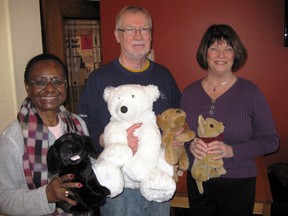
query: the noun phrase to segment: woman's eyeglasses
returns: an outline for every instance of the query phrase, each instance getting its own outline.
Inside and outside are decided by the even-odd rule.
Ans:
[[[63,87],[66,83],[67,81],[64,79],[52,78],[49,82],[47,78],[38,78],[38,79],[31,81],[33,80],[26,80],[26,81],[31,83],[35,86],[39,88],[45,88],[48,83],[51,83],[55,88],[59,88]]]

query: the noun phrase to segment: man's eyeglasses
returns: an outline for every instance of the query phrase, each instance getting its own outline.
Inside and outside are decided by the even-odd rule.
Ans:
[[[123,29],[119,28],[116,30],[123,32],[124,32],[125,35],[130,36],[131,36],[137,33],[138,30],[141,34],[141,35],[146,36],[150,34],[151,34],[151,28],[147,27],[139,28],[140,29],[130,27]]]
[[[26,80],[26,81],[31,83],[35,86],[39,88],[45,88],[48,83],[51,83],[55,88],[59,88],[63,87],[66,83],[67,81],[64,79],[52,78],[49,82],[47,78],[38,78],[38,79],[31,81],[33,80]]]

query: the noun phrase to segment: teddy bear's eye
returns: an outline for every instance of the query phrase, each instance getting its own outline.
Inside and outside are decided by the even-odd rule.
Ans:
[[[214,128],[214,125],[212,124],[210,124],[210,128]]]
[[[135,98],[135,95],[132,95],[132,98]]]

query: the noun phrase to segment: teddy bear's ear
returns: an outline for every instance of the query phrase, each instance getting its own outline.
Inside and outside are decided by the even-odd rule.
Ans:
[[[161,123],[163,119],[160,114],[157,114],[156,117],[156,121],[159,128],[163,127],[161,125]]]
[[[151,98],[153,101],[154,102],[159,98],[160,94],[160,92],[157,86],[153,85],[149,85],[145,87],[145,91],[146,90],[148,94]]]
[[[169,126],[165,120],[163,116],[163,112],[162,114],[158,114],[157,117],[157,124],[159,129],[161,129],[161,131],[165,131],[169,130]]]
[[[199,115],[198,120],[198,125],[197,132],[200,137],[205,133],[204,127],[205,121],[202,115]]]
[[[157,121],[160,120],[161,116],[162,115],[158,114],[156,116]]]
[[[106,102],[107,102],[107,101],[109,97],[109,96],[113,90],[115,88],[110,86],[108,87],[106,87],[104,91],[103,97]]]

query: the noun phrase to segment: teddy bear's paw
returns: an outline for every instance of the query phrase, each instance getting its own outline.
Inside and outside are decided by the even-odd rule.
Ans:
[[[158,169],[153,169],[150,173],[147,179],[144,180],[140,185],[140,190],[142,194],[147,200],[151,201],[160,202],[164,202],[170,200],[173,196],[175,192],[176,188],[176,184],[174,180],[168,175],[164,172]]]
[[[197,187],[200,194],[203,194],[204,193],[203,182],[199,181],[196,181]]]
[[[97,160],[92,164],[92,168],[99,182],[102,186],[104,186],[110,190],[110,196],[107,196],[111,198],[112,198],[118,195],[123,192],[124,183],[123,176],[120,169],[114,165],[107,161],[101,160]]]
[[[203,161],[196,158],[195,158],[194,162],[192,166],[192,171],[191,169],[192,177],[197,181],[205,181],[209,180],[212,168],[206,165]]]
[[[195,172],[197,171],[192,171],[192,177],[196,180],[203,182],[208,181],[211,176],[210,177],[211,173],[209,170],[209,172],[207,171]]]
[[[134,156],[133,158],[125,163],[122,169],[123,174],[133,181],[140,182],[141,182],[147,177],[149,173],[153,168],[151,165],[149,168],[149,163],[141,158],[140,157],[136,157]]]
[[[222,159],[216,160],[212,159],[213,157],[213,155],[209,155],[208,157],[207,154],[204,160],[204,163],[208,166],[216,169],[224,165],[224,163]],[[218,156],[218,154],[214,154],[214,156]]]
[[[171,165],[173,165],[177,164],[179,159],[178,154],[178,152],[177,148],[179,147],[167,147],[165,150],[165,156],[164,156],[166,161]]]
[[[111,144],[107,146],[106,146],[104,150],[100,155],[100,158],[110,162],[116,165],[116,166],[121,167],[125,164],[125,162],[131,158],[132,158],[133,154],[131,148],[128,146],[121,144]]]
[[[188,170],[189,166],[189,159],[185,149],[182,149],[179,154],[179,170],[180,168],[183,172],[184,171]]]
[[[196,134],[195,133],[194,131],[188,130],[189,131],[184,131],[182,134],[178,135],[174,138],[176,140],[174,141],[181,142],[188,142],[194,139]]]
[[[227,172],[224,168],[223,166],[219,168],[218,167],[217,172],[220,174],[218,175],[223,175],[227,173]]]
[[[124,174],[123,177],[124,175],[124,187],[126,188],[135,189],[139,189],[140,185],[140,182],[138,182],[131,180],[128,176]]]

